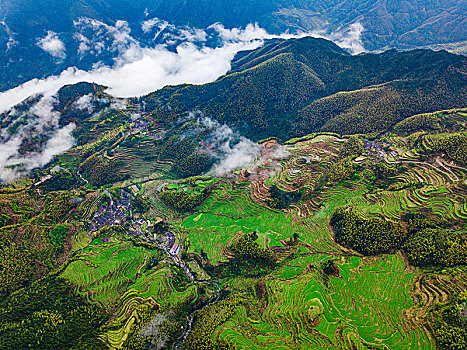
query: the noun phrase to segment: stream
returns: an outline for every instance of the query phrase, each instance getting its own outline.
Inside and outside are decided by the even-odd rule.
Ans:
[[[188,337],[192,330],[194,318],[196,313],[218,302],[220,298],[220,285],[216,282],[199,281],[199,283],[209,286],[211,286],[215,293],[212,300],[206,304],[199,308],[193,311],[187,318],[187,327],[183,331],[182,335],[178,337],[174,344],[177,344],[174,349],[179,350]],[[175,264],[183,269],[186,275],[191,282],[196,281],[193,275],[183,260],[177,257],[172,255],[168,250],[166,246],[159,243],[155,240],[148,237],[144,235],[143,237],[149,242],[153,243],[165,252],[168,257],[170,257]]]
[[[87,184],[90,182],[84,178],[80,173],[78,169],[76,172],[76,173],[79,177],[79,178],[85,182]]]
[[[189,316],[187,316],[187,327],[183,330],[182,335],[179,336],[175,342],[175,349],[179,350],[188,337],[192,330],[195,314],[200,311],[216,303],[220,300],[220,292],[221,288],[219,283],[215,282],[199,281],[199,283],[212,287],[214,294],[209,302],[205,304],[201,307],[191,312]],[[169,257],[175,264],[183,269],[190,282],[194,282],[197,281],[183,260],[177,256],[171,254],[167,246],[160,243],[156,240],[147,236],[143,230],[138,222],[134,221],[133,220],[133,224],[137,226],[139,232],[142,238],[148,242],[154,244],[166,253],[167,257]],[[82,178],[81,174],[77,170],[77,175],[87,183],[89,182],[86,179]],[[112,196],[106,189],[105,193],[110,196],[112,203],[113,201]],[[131,211],[131,203],[129,208]]]
[[[199,311],[200,311],[218,302],[220,298],[220,285],[216,282],[199,282],[202,284],[214,286],[216,287],[216,297],[210,302],[206,304],[202,307],[193,311],[187,318],[188,324],[182,335],[178,338],[176,342],[178,343],[175,347],[176,350],[179,350],[191,332],[195,314]],[[180,344],[178,342],[181,340]]]

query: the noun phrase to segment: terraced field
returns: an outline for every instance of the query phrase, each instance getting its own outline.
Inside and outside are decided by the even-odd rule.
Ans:
[[[437,349],[434,327],[438,304],[447,305],[453,295],[460,295],[467,287],[467,271],[462,262],[444,266],[420,266],[413,262],[405,244],[415,235],[435,232],[455,232],[438,249],[462,258],[467,216],[467,167],[443,153],[434,151],[437,142],[447,136],[437,130],[418,130],[412,135],[390,133],[377,136],[356,136],[358,140],[333,134],[315,134],[281,144],[273,139],[255,147],[257,153],[250,163],[223,175],[214,176],[208,172],[195,177],[179,178],[175,169],[179,161],[170,153],[165,159],[161,128],[149,115],[145,128],[136,128],[130,117],[136,105],[125,111],[116,111],[95,118],[92,139],[62,155],[57,163],[82,179],[71,191],[44,193],[29,179],[17,189],[0,189],[1,218],[7,225],[0,230],[12,239],[36,246],[31,249],[48,269],[67,261],[58,274],[71,283],[82,300],[105,311],[107,317],[98,330],[98,339],[111,349],[130,349],[163,346],[173,349],[198,349],[205,339],[211,348],[268,349]],[[362,224],[400,223],[403,239],[400,245],[369,254],[350,241],[339,240],[339,227],[331,220],[341,208],[358,214],[359,221],[348,224],[363,233]],[[124,190],[132,198],[117,222],[110,219],[97,229],[92,229],[90,223],[108,204],[108,197]],[[91,166],[82,175],[77,171],[89,159],[95,159],[98,166],[120,174],[116,181],[99,184],[85,179],[95,171]],[[58,242],[51,232],[50,214],[67,227],[60,250],[42,253]],[[458,110],[440,121],[463,125]],[[195,155],[209,143],[193,143],[186,147]],[[167,133],[178,149],[178,134]],[[419,239],[431,248],[431,235]],[[356,242],[373,242],[367,235]],[[348,156],[353,141],[358,147]],[[422,216],[422,229],[415,228]],[[53,209],[43,214],[46,205]],[[20,221],[22,229],[14,231]]]
[[[163,263],[155,267],[149,265],[156,252],[143,247],[136,247],[130,242],[121,241],[111,237],[109,241],[96,237],[92,242],[77,255],[61,275],[76,285],[78,293],[82,294],[92,303],[97,303],[108,309],[112,316],[104,328],[104,332],[101,337],[110,348],[121,348],[141,318],[141,314],[144,310],[154,312],[163,312],[179,304],[193,301],[197,295],[197,287],[193,285],[180,291],[175,288],[171,276],[175,273],[170,264]]]
[[[338,156],[339,148],[343,141],[331,136],[321,136],[287,146],[289,157],[256,164],[238,174],[237,181],[219,179],[214,193],[192,213],[182,218],[179,228],[190,240],[190,252],[199,253],[202,249],[212,263],[227,262],[229,257],[225,250],[235,237],[255,230],[261,247],[276,247],[285,244],[296,232],[300,240],[295,254],[301,256],[292,259],[269,275],[253,281],[243,279],[226,281],[226,287],[240,290],[245,299],[226,322],[216,328],[211,335],[213,341],[230,341],[240,349],[434,349],[436,345],[426,323],[430,308],[437,302],[446,303],[449,295],[465,288],[466,276],[464,272],[458,273],[451,283],[446,275],[435,281],[426,279],[424,270],[410,267],[401,252],[395,254],[366,257],[336,244],[329,221],[336,208],[347,206],[353,207],[366,218],[377,216],[400,222],[407,214],[424,212],[437,222],[463,223],[466,218],[466,170],[452,162],[439,158],[429,161],[419,161],[420,154],[399,147],[397,162],[408,165],[392,177],[392,183],[400,183],[400,187],[373,189],[364,175],[336,184],[325,183],[319,191],[314,192],[315,186],[332,166]],[[311,194],[286,209],[278,210],[268,206],[267,200],[271,186],[276,186],[284,191],[307,191]],[[339,271],[338,277],[324,275],[320,267],[323,262],[333,258]],[[356,164],[365,164],[368,158],[363,155]]]
[[[350,347],[361,349],[373,348],[382,349],[434,349],[428,333],[421,327],[415,325],[404,315],[417,306],[412,299],[411,290],[418,273],[408,270],[401,255],[387,255],[377,258],[341,258],[337,260],[340,276],[326,281],[319,269],[320,262],[329,258],[321,254],[289,261],[287,265],[266,278],[267,302],[259,314],[244,306],[237,308],[234,316],[214,333],[222,339],[228,339],[237,344],[239,349],[302,349],[306,348],[321,349],[346,349]]]

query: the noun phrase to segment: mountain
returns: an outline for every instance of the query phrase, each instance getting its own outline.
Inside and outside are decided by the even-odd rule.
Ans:
[[[305,37],[298,39],[272,39],[241,52],[242,43],[231,43],[231,50],[222,51],[225,74],[208,84],[168,86],[140,97],[115,97],[113,88],[147,77],[126,69],[110,87],[97,84],[95,71],[77,84],[58,78],[28,84],[35,89],[22,88],[0,95],[7,106],[29,94],[29,98],[0,113],[0,349],[140,350],[145,349],[298,349],[465,349],[467,338],[467,99],[467,56],[421,49],[353,55],[329,40]],[[85,19],[80,34],[99,33],[107,40],[88,42],[99,55],[113,61],[112,50],[133,42],[127,24],[119,22],[111,26]],[[202,65],[190,65],[188,54],[180,66],[170,61],[178,54],[169,50],[150,51],[169,68],[169,75],[191,75],[196,68],[213,70],[218,51],[189,42],[183,47],[201,58]],[[59,33],[47,33],[48,40],[39,43],[54,55],[57,67],[69,59]],[[205,35],[187,30],[183,39]],[[31,53],[23,59],[38,64]]]
[[[334,0],[319,1],[289,0],[242,0],[237,2],[194,0],[163,1],[159,0],[144,1],[112,0],[34,0],[3,0],[0,9],[0,90],[6,90],[33,78],[40,78],[58,73],[71,66],[87,70],[100,61],[109,65],[121,52],[108,50],[84,56],[79,47],[85,42],[96,40],[96,34],[109,37],[105,26],[114,26],[122,20],[127,22],[132,37],[143,45],[151,45],[152,40],[142,28],[142,22],[156,18],[183,26],[206,28],[217,21],[229,28],[245,26],[250,23],[257,23],[272,33],[311,31],[340,38],[353,25],[360,23],[363,27],[362,38],[363,46],[370,51],[392,48],[407,49],[422,47],[451,48],[459,52],[465,52],[467,37],[467,9],[463,0],[439,0],[435,1],[419,0],[410,2],[399,0],[338,1]],[[51,54],[39,47],[41,38],[58,39],[62,44],[55,40],[52,45],[63,45],[63,51]],[[83,18],[99,21],[103,26],[93,24],[83,29]],[[359,36],[361,27],[353,27],[356,31],[350,35]]]
[[[318,131],[327,131],[345,134],[369,133],[386,130],[394,124],[411,115],[443,109],[465,106],[467,93],[467,60],[465,56],[451,54],[445,51],[416,50],[403,52],[392,50],[379,54],[363,54],[351,56],[329,40],[308,38],[273,41],[256,50],[239,54],[233,62],[231,71],[213,83],[198,86],[190,85],[171,87],[154,92],[146,97],[147,103],[154,106],[155,114],[166,120],[187,110],[200,110],[208,115],[238,128],[251,138],[256,140],[272,136],[286,139]]]

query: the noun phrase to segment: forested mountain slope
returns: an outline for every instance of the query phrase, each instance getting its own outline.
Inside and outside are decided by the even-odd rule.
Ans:
[[[169,119],[186,110],[198,109],[224,122],[237,126],[254,139],[276,136],[284,139],[322,130],[348,134],[381,131],[411,115],[442,109],[465,106],[467,91],[467,58],[442,51],[417,50],[405,52],[392,50],[379,54],[350,55],[331,42],[321,39],[303,38],[284,41],[273,41],[264,47],[253,51],[239,54],[233,63],[231,72],[212,83],[199,86],[188,85],[163,89],[147,96],[146,101]]]
[[[388,47],[407,47],[467,40],[466,33],[466,8],[463,0],[438,0],[434,1],[420,0],[410,1],[393,0],[378,1],[374,0],[356,1],[327,0],[323,1],[311,0],[262,0],[258,1],[246,0],[231,2],[220,0],[179,0],[171,1],[153,0],[149,1],[105,0],[71,0],[59,1],[3,0],[0,12],[0,18],[5,18],[13,30],[21,35],[38,33],[43,30],[66,31],[72,28],[72,21],[84,16],[110,22],[120,19],[135,23],[145,18],[145,11],[149,18],[155,17],[179,24],[206,27],[218,21],[229,27],[237,27],[256,22],[270,31],[276,33],[288,30],[316,30],[328,28],[335,29],[358,21],[365,27],[364,42],[369,49]]]

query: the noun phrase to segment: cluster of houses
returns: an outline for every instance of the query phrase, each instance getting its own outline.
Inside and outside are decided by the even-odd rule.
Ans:
[[[129,196],[126,192],[122,191],[119,199],[105,207],[100,206],[91,221],[90,227],[91,231],[96,231],[106,226],[122,224],[125,221],[127,212],[130,207],[131,200]]]
[[[162,240],[166,245],[167,250],[171,255],[175,256],[179,256],[180,253],[182,249],[182,245],[180,243],[180,245],[175,243],[176,239],[174,233],[170,231],[166,231],[166,232],[162,234]]]
[[[376,157],[378,161],[383,159],[387,156],[389,155],[396,156],[398,152],[394,151],[386,151],[393,145],[390,143],[382,142],[370,141],[367,139],[363,139],[364,149],[366,151],[371,155],[377,156]]]
[[[129,124],[129,128],[132,130],[142,130],[147,128],[149,124],[148,122],[141,117],[134,121]]]

